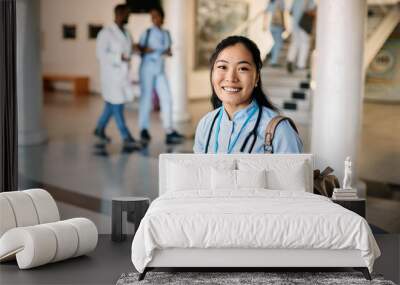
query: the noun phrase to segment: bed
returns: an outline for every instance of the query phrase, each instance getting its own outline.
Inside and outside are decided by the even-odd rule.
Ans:
[[[154,200],[139,226],[132,243],[132,261],[136,269],[141,273],[138,279],[143,279],[147,271],[161,267],[225,267],[247,268],[262,267],[352,267],[362,271],[366,279],[370,279],[374,261],[380,254],[379,248],[365,219],[322,196],[313,194],[313,159],[311,154],[288,154],[260,155],[236,154],[232,155],[192,154],[161,154],[159,160],[159,197]]]

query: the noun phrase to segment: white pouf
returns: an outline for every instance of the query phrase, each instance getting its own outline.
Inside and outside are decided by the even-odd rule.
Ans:
[[[20,227],[9,230],[0,238],[0,259],[9,259],[15,255],[20,269],[26,269],[39,266],[45,264],[83,255],[91,251],[96,247],[98,239],[98,233],[94,223],[85,218],[76,218],[63,221],[26,227]]]
[[[4,196],[0,195],[0,215],[1,219],[0,226],[0,237],[6,232],[11,229],[17,227],[14,214],[11,206],[8,200]]]
[[[61,222],[49,223],[42,226],[48,227],[52,232],[55,236],[58,245],[56,253],[51,262],[55,262],[69,258],[75,255],[78,248],[79,237],[77,231],[68,223],[64,221],[59,221]]]
[[[4,192],[0,194],[7,199],[11,206],[13,212],[17,227],[31,226],[39,223],[38,216],[36,212],[35,207],[32,200],[29,195],[23,192],[19,191],[13,192]]]
[[[98,232],[94,223],[86,218],[77,218],[61,221],[56,203],[50,194],[46,191],[42,189],[29,189],[31,190],[8,192],[0,193],[0,262],[9,260],[16,259],[20,269],[26,269],[83,255],[95,249],[98,241]]]
[[[39,224],[49,223],[59,221],[60,219],[59,211],[55,202],[51,195],[46,191],[42,189],[30,189],[22,192],[28,194],[32,200],[36,210],[37,216],[38,214]]]

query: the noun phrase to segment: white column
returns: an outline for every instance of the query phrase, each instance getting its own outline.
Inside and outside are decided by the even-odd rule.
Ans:
[[[40,30],[40,5],[39,0],[16,0],[16,9],[17,21],[16,25],[17,49],[17,64],[16,68],[17,74],[17,90],[18,112],[18,145],[29,145],[41,143],[45,140],[46,136],[42,123],[43,103],[43,96],[41,78]]]
[[[170,32],[172,40],[172,50],[173,56],[167,60],[167,72],[169,80],[173,101],[173,121],[178,125],[190,121],[190,116],[188,110],[188,69],[187,60],[188,38],[188,24],[190,21],[187,16],[191,0],[168,0],[163,2],[165,6],[166,23],[166,27]]]
[[[318,7],[317,20],[316,64],[315,91],[313,102],[312,134],[311,149],[315,156],[316,167],[322,169],[328,165],[332,167],[342,183],[344,171],[344,159],[350,155],[353,162],[353,185],[357,180],[357,152],[359,143],[362,109],[362,101],[364,90],[364,80],[363,63],[366,10],[366,0],[321,0]]]

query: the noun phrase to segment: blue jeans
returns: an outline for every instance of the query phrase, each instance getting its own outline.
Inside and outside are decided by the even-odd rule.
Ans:
[[[126,125],[123,113],[124,105],[125,104],[112,104],[108,102],[105,102],[105,106],[103,112],[98,121],[97,125],[97,129],[102,130],[104,130],[109,122],[111,116],[114,116],[117,126],[120,132],[123,139],[126,139],[131,136],[131,135]]]
[[[269,63],[272,64],[277,64],[279,59],[279,55],[283,44],[282,34],[283,30],[283,27],[275,25],[271,25],[270,29],[272,36],[274,40],[274,44],[271,51],[271,57]]]

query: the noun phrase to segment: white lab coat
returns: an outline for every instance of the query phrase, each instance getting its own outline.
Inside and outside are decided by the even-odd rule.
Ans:
[[[130,63],[122,60],[121,58],[122,54],[128,57],[132,56],[132,38],[129,32],[125,29],[125,35],[121,30],[114,22],[112,25],[101,30],[97,38],[96,54],[100,64],[100,74],[102,95],[105,101],[114,104],[122,104],[131,101],[133,98],[133,89],[130,80]]]

